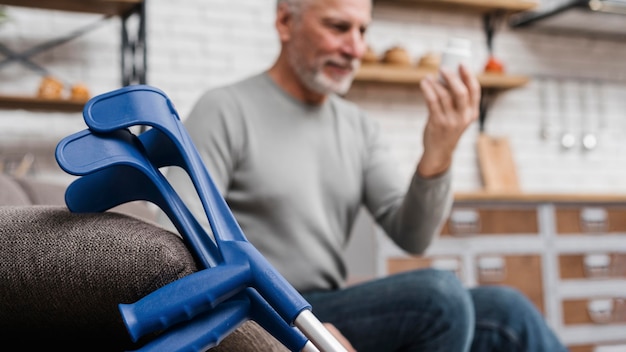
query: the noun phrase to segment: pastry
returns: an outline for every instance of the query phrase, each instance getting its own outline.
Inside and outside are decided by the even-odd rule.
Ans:
[[[369,64],[377,63],[379,62],[379,58],[377,53],[369,46],[368,45],[367,50],[362,59],[362,63]]]
[[[89,90],[86,85],[82,84],[78,83],[80,84],[74,84],[71,89],[71,91],[70,100],[82,102],[86,102],[88,101],[90,97]]]
[[[440,55],[437,54],[432,52],[429,52],[422,56],[418,62],[418,63],[417,67],[421,69],[436,71],[438,70],[440,65],[441,59]]]
[[[385,53],[382,61],[386,64],[401,66],[411,66],[411,58],[407,50],[403,48],[398,46],[393,47],[388,49]]]
[[[63,91],[64,85],[61,81],[51,76],[44,76],[39,86],[37,97],[44,99],[61,99]]]

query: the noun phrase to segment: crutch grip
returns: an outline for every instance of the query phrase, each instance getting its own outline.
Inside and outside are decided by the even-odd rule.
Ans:
[[[246,267],[231,265],[221,265],[214,268],[206,269],[184,277],[168,284],[142,298],[135,303],[118,305],[128,331],[134,342],[145,334],[165,329],[175,324],[192,318],[199,314],[212,309],[222,302],[231,297],[245,288],[245,283],[249,282],[250,269]]]
[[[136,352],[160,352],[164,351],[173,352],[203,352],[217,345],[228,335],[248,319],[248,314],[250,307],[248,299],[238,299],[224,302],[211,311],[203,313],[193,319],[183,323],[165,332],[135,351]]]

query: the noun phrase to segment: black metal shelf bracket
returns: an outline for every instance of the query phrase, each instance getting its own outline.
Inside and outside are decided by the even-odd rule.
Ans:
[[[147,80],[147,56],[146,33],[146,0],[136,6],[128,13],[121,16],[122,23],[121,40],[121,61],[122,85],[127,86],[133,84],[146,84]]]
[[[0,62],[0,70],[12,62],[17,62],[37,73],[43,76],[51,75],[47,69],[31,60],[32,57],[40,53],[51,49],[66,43],[100,27],[112,16],[109,15],[102,18],[98,21],[79,28],[61,37],[41,43],[21,52],[16,52],[0,42],[0,53],[6,57]]]
[[[146,84],[147,60],[146,37],[146,0],[144,0],[125,14],[120,15],[121,23],[121,85],[126,86],[132,84]],[[61,45],[79,37],[101,26],[115,15],[105,15],[96,22],[89,24],[71,32],[64,36],[40,44],[18,53],[0,42],[0,54],[4,56],[0,63],[0,70],[11,63],[17,62],[40,75],[45,76],[51,75],[49,70],[33,61],[32,57],[40,53]]]
[[[498,94],[498,90],[483,88],[481,91],[481,95],[479,107],[479,131],[484,133],[486,120],[489,108],[492,105]]]
[[[485,32],[486,39],[486,43],[489,55],[493,55],[493,40],[497,27],[503,23],[507,15],[507,12],[503,10],[493,10],[495,11],[488,12],[483,15],[483,28]],[[484,132],[485,124],[489,108],[497,96],[498,91],[494,89],[489,89],[483,88],[481,91],[481,95],[479,111],[479,128],[480,132]]]

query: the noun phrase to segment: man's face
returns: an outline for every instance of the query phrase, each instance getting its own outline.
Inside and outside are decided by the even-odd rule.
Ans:
[[[296,15],[292,28],[290,40],[286,43],[288,59],[295,72],[306,87],[320,94],[334,93],[343,94],[347,92],[351,85],[354,76],[367,47],[364,36],[366,30],[371,20],[371,0],[316,0],[305,6],[300,16]]]

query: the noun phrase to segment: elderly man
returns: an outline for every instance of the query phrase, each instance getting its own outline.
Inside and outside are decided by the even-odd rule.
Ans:
[[[420,270],[383,278],[345,288],[346,268],[344,254],[350,230],[360,208],[364,206],[396,244],[408,252],[420,254],[427,248],[439,230],[451,207],[451,166],[453,153],[462,134],[478,117],[480,88],[475,76],[463,65],[456,71],[442,71],[444,84],[430,76],[420,83],[430,113],[422,136],[424,150],[408,185],[403,179],[389,156],[377,124],[355,105],[338,96],[348,91],[366,48],[365,34],[371,21],[371,0],[278,0],[275,25],[281,45],[280,55],[268,70],[229,86],[210,90],[201,97],[185,123],[211,174],[247,237],[312,305],[314,314],[338,336],[349,350],[368,351],[503,351],[566,351],[535,309],[517,290],[501,287],[464,288],[455,276],[445,271]],[[184,173],[173,168],[168,177],[199,219],[206,219],[193,187]]]

